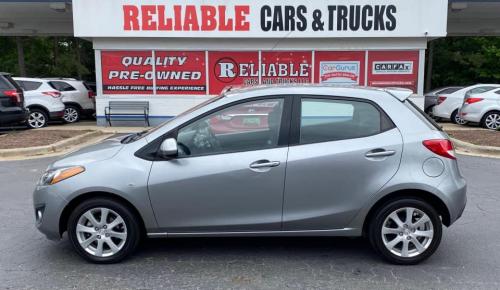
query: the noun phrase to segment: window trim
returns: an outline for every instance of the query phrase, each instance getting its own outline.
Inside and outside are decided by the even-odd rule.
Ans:
[[[292,120],[292,124],[290,140],[290,146],[306,145],[332,142],[350,140],[365,138],[378,135],[396,128],[395,124],[388,114],[375,102],[371,100],[361,98],[351,97],[336,96],[320,95],[297,95],[294,100]],[[338,100],[342,101],[359,102],[367,103],[375,107],[379,112],[381,117],[380,120],[380,125],[381,131],[377,133],[365,136],[360,137],[336,140],[327,140],[318,142],[302,143],[300,142],[301,120],[301,114],[302,100],[304,99],[310,99],[319,100],[323,99],[333,101]],[[383,119],[384,117],[390,122],[390,126],[386,126],[384,129]]]
[[[142,148],[137,151],[134,155],[140,158],[152,161],[166,161],[174,159],[181,159],[203,157],[208,156],[229,154],[236,153],[275,149],[289,146],[290,127],[292,104],[294,99],[294,95],[268,95],[264,96],[254,97],[236,101],[217,107],[181,124],[168,132],[157,138]],[[269,99],[283,99],[283,110],[281,118],[281,126],[277,146],[269,148],[250,150],[236,150],[224,152],[203,154],[188,156],[176,156],[169,158],[160,157],[157,153],[161,144],[165,139],[174,138],[177,140],[179,130],[201,119],[219,111],[221,111],[233,106],[240,104]]]

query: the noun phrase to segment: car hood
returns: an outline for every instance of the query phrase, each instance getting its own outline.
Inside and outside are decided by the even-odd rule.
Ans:
[[[121,136],[119,137],[107,139],[99,143],[92,145],[84,147],[74,152],[72,152],[64,156],[60,159],[53,163],[49,168],[54,168],[66,166],[83,165],[98,161],[101,161],[113,158],[125,145],[120,142],[125,137]]]

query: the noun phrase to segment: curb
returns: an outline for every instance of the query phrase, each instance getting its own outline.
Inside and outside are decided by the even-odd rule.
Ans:
[[[473,144],[453,138],[451,138],[452,141],[460,152],[461,151],[474,155],[483,156],[493,156],[499,158],[500,156],[500,147],[489,146],[485,146],[477,145]]]
[[[87,139],[97,137],[105,134],[100,131],[93,131],[64,140],[55,143],[50,145],[32,147],[11,149],[0,149],[0,158],[8,157],[31,156],[42,155],[54,153],[62,151],[69,147],[83,143]]]

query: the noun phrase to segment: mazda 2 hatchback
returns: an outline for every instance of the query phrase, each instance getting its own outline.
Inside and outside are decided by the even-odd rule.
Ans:
[[[389,261],[400,264],[414,264],[426,259],[438,248],[442,234],[442,224],[449,226],[461,216],[466,203],[466,183],[460,174],[452,145],[447,135],[407,99],[412,93],[405,90],[365,88],[344,88],[314,85],[273,86],[233,89],[194,108],[150,131],[107,140],[68,155],[50,165],[41,178],[34,193],[34,209],[37,228],[50,239],[59,239],[65,231],[75,250],[89,261],[101,263],[117,262],[131,254],[144,236],[155,238],[214,236],[367,236],[376,251]]]

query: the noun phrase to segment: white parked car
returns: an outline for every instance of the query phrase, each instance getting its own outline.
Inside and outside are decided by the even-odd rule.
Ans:
[[[62,99],[66,107],[64,114],[64,120],[68,123],[73,123],[79,121],[82,115],[92,116],[95,112],[95,107],[94,100],[95,94],[93,90],[83,81],[70,78],[46,78],[51,86],[62,93]]]
[[[466,96],[460,111],[460,117],[466,121],[478,123],[485,128],[496,130],[500,129],[500,88],[477,94],[470,94]]]
[[[25,107],[29,109],[29,116],[27,122],[28,127],[33,128],[40,128],[46,126],[50,120],[62,120],[64,114],[65,106],[62,100],[62,94],[50,86],[47,80],[32,78],[24,78],[15,77],[13,78],[24,91]]]
[[[459,114],[459,110],[464,102],[466,95],[469,95],[487,92],[495,89],[500,88],[500,84],[479,84],[467,87],[450,94],[443,94],[438,96],[437,105],[433,109],[433,115],[438,118],[449,119],[454,123],[463,125],[467,123],[467,121],[462,119]]]

